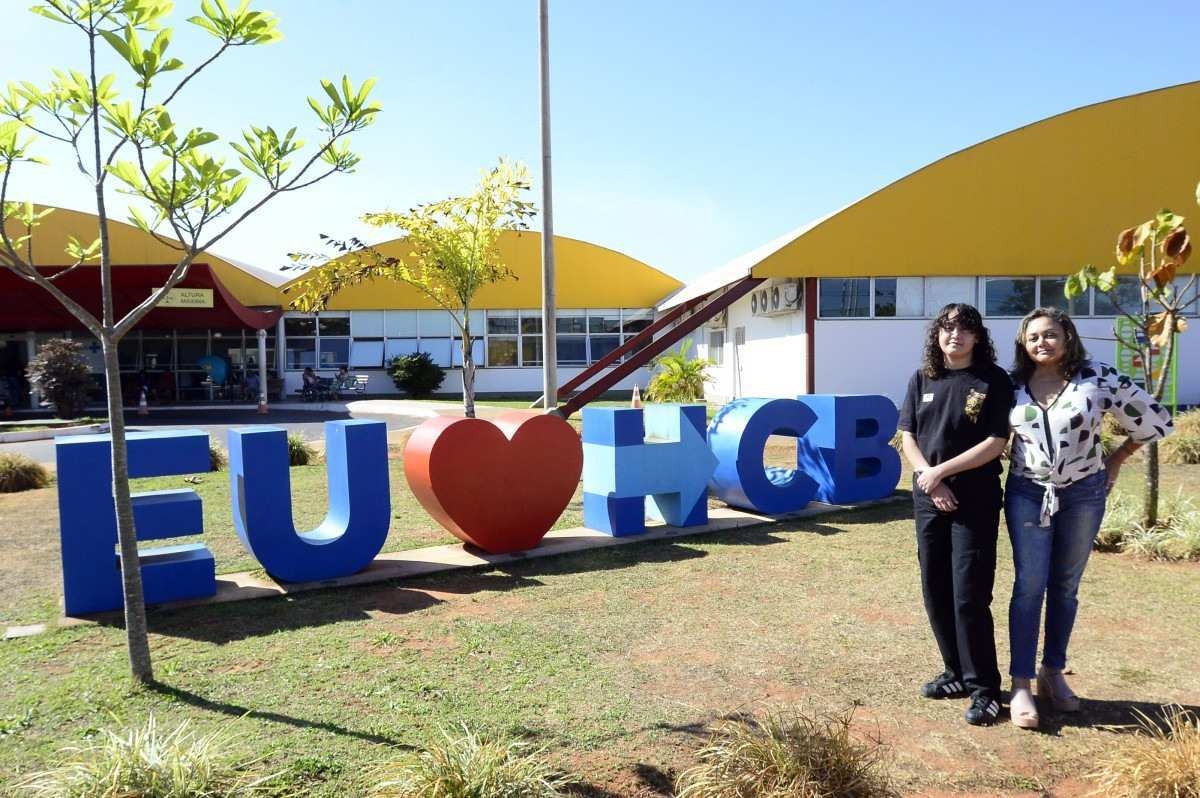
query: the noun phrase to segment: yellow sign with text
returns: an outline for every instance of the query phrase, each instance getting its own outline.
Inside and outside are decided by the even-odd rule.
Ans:
[[[189,308],[214,308],[213,289],[193,288],[175,288],[170,290],[158,305],[160,307]]]

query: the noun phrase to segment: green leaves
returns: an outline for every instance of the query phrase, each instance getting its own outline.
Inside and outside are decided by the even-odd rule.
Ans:
[[[369,101],[369,96],[376,82],[376,78],[368,78],[356,91],[347,75],[342,77],[340,88],[328,80],[322,80],[321,85],[331,102],[327,105],[323,105],[315,98],[309,97],[308,102],[324,128],[332,135],[351,132],[365,127],[374,121],[374,117],[381,109],[379,102]]]
[[[264,11],[253,11],[249,9],[249,0],[242,0],[237,9],[231,12],[224,0],[202,0],[201,7],[202,15],[190,17],[188,21],[208,32],[229,46],[268,44],[282,39],[282,34],[277,28],[279,20],[272,13]]]
[[[82,263],[98,259],[101,251],[101,239],[97,238],[85,247],[74,235],[68,235],[68,240],[65,249],[66,254],[75,263]]]
[[[485,173],[472,194],[421,205],[406,212],[366,213],[361,219],[372,226],[398,228],[409,250],[404,257],[391,257],[358,242],[331,242],[339,256],[313,269],[296,285],[292,308],[309,311],[322,309],[337,292],[367,280],[391,280],[410,284],[452,314],[465,309],[481,286],[516,278],[503,261],[497,244],[502,231],[524,229],[535,210],[533,204],[525,200],[522,193],[530,188],[529,172],[524,165],[502,159],[497,167]]]
[[[126,62],[140,78],[136,83],[137,88],[145,89],[149,87],[153,78],[161,73],[176,70],[183,66],[183,62],[176,58],[164,58],[173,32],[169,29],[160,30],[153,40],[149,48],[143,50],[137,34],[137,28],[132,24],[128,24],[120,34],[114,31],[103,30],[99,33]]]
[[[281,177],[291,168],[291,162],[287,159],[303,146],[303,142],[294,138],[296,131],[296,127],[290,128],[282,138],[272,127],[260,128],[252,126],[250,130],[243,132],[244,145],[235,142],[230,145],[240,156],[239,160],[250,172],[265,180],[273,187],[278,187]]]

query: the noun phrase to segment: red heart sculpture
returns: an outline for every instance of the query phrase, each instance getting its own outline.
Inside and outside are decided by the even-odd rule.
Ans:
[[[412,434],[404,450],[405,473],[410,489],[430,515],[459,539],[495,554],[535,548],[567,507],[579,483],[583,461],[581,440],[572,426],[558,416],[518,411],[499,415],[494,422],[480,419],[437,417],[425,421]]]

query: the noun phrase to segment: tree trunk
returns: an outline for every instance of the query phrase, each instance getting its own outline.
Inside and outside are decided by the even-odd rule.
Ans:
[[[462,348],[463,364],[462,374],[464,415],[468,418],[475,418],[474,381],[476,368],[473,361],[469,339],[464,338],[464,344]]]
[[[1145,477],[1145,488],[1142,523],[1146,529],[1154,529],[1158,523],[1159,473],[1158,441],[1154,441],[1145,445],[1146,468]]]
[[[460,326],[461,337],[461,351],[463,363],[462,374],[464,416],[468,418],[475,418],[474,388],[475,370],[472,354],[472,340],[470,322],[470,307],[464,304],[462,322]]]
[[[118,358],[118,343],[106,334],[102,341],[105,366],[108,412],[112,444],[111,448],[113,484],[124,599],[124,609],[129,661],[133,678],[143,684],[152,683],[153,677],[143,591],[130,492],[123,403]]]

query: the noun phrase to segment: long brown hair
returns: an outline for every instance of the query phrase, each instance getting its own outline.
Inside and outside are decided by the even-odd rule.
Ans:
[[[974,306],[964,303],[951,303],[944,306],[928,327],[922,362],[922,370],[926,377],[933,379],[944,377],[948,371],[945,362],[945,357],[940,348],[938,334],[951,315],[957,313],[956,321],[972,333],[977,339],[972,352],[972,366],[995,364],[996,360],[995,350],[989,332],[983,323],[981,315]]]
[[[1065,354],[1061,364],[1063,379],[1071,379],[1076,375],[1089,356],[1073,322],[1066,312],[1054,307],[1039,307],[1027,314],[1021,321],[1015,341],[1014,361],[1011,373],[1015,382],[1026,383],[1035,370],[1036,365],[1025,349],[1025,339],[1027,328],[1031,322],[1039,318],[1047,318],[1059,325],[1063,330],[1065,338]]]

